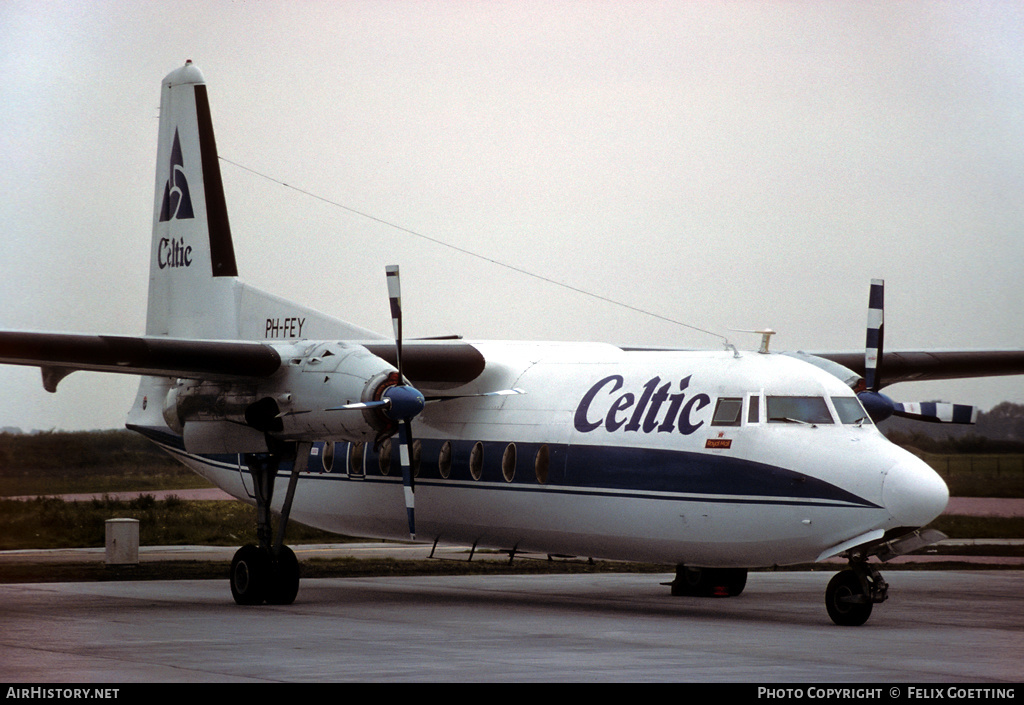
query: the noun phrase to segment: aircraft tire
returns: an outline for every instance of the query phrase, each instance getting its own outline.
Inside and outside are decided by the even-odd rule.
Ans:
[[[266,596],[266,603],[276,605],[288,605],[294,603],[299,587],[300,578],[298,561],[293,550],[286,546],[282,546],[280,554],[273,564]]]
[[[231,564],[230,575],[231,593],[237,605],[255,605],[262,604],[267,594],[271,576],[271,563],[270,558],[266,551],[255,545],[249,544],[239,549],[235,554]]]
[[[868,595],[864,592],[859,578],[853,570],[843,570],[835,575],[830,581],[826,590],[826,606],[828,614],[834,623],[840,626],[861,626],[867,621],[872,612],[873,604]]]

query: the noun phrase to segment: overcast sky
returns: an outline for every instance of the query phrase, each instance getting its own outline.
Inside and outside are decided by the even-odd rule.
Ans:
[[[240,276],[263,288],[389,335],[384,266],[401,264],[406,335],[578,340],[717,348],[721,339],[529,276],[492,261],[722,335],[748,349],[760,341],[730,329],[775,328],[775,349],[862,350],[869,280],[886,279],[888,348],[1024,348],[1024,2],[384,2],[52,2],[5,0],[0,8],[0,328],[137,335],[144,330],[160,81],[190,58],[202,69],[208,88],[225,183]],[[134,396],[135,378],[79,372],[64,380],[57,394],[45,394],[36,368],[0,367],[0,427],[83,429],[121,427]],[[900,401],[946,398],[987,408],[1005,399],[1024,404],[1024,377],[948,384],[900,385],[886,390]]]

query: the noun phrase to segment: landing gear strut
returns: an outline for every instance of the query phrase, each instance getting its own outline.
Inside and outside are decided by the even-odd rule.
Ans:
[[[827,585],[825,600],[828,613],[833,622],[840,626],[859,626],[864,624],[870,617],[874,604],[883,602],[887,599],[888,586],[879,573],[862,558],[850,557],[850,567],[836,574]]]
[[[299,567],[294,553],[283,541],[298,477],[307,465],[310,447],[307,442],[272,449],[271,453],[247,454],[245,459],[253,480],[257,511],[257,535],[258,545],[250,544],[239,549],[233,557],[230,572],[231,593],[238,605],[256,605],[264,603],[279,605],[291,604],[297,595],[299,584]],[[273,533],[271,506],[275,479],[282,460],[290,458],[294,455],[294,462],[276,534]]]

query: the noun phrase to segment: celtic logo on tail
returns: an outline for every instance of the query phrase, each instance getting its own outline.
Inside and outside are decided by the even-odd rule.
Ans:
[[[191,199],[187,180],[184,171],[184,166],[178,133],[176,129],[172,148],[170,164],[170,175],[166,184],[159,221],[164,222],[173,219],[189,219],[194,217]]]

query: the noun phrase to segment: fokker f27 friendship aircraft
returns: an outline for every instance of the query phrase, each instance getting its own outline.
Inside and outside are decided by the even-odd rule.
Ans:
[[[238,549],[229,581],[238,604],[291,604],[299,590],[299,564],[282,539],[289,517],[322,529],[356,536],[441,542],[509,550],[663,563],[677,566],[672,595],[738,595],[750,568],[848,558],[825,592],[827,612],[838,625],[862,625],[889,589],[869,558],[889,559],[942,537],[922,528],[942,512],[949,498],[945,484],[924,462],[886,440],[872,423],[893,413],[934,421],[971,422],[971,407],[894,403],[877,390],[898,381],[1024,373],[1022,351],[882,354],[881,282],[872,282],[867,352],[818,355],[736,351],[639,350],[594,343],[403,341],[398,267],[386,268],[395,337],[383,336],[258,290],[238,279],[204,77],[191,62],[167,75],[162,85],[147,322],[143,337],[17,332],[0,332],[0,362],[41,367],[44,388],[52,392],[71,371],[88,370],[141,375],[141,384],[127,424],[218,486],[257,507],[257,542]]]

